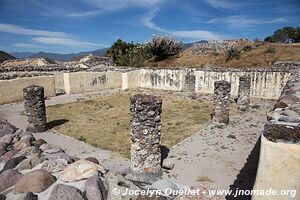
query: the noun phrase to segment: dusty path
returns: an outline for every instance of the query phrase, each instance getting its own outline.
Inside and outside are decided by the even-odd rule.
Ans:
[[[266,117],[265,113],[272,108],[272,102],[260,101],[255,103],[260,105],[260,109],[254,109],[245,113],[240,113],[230,118],[230,122],[228,126],[221,127],[210,124],[192,136],[174,146],[170,151],[168,156],[175,164],[175,168],[168,174],[164,175],[175,181],[189,186],[196,185],[200,183],[209,185],[216,189],[229,189],[230,185],[234,184],[237,188],[248,188],[252,186],[255,177],[258,155],[259,146],[257,142],[262,131],[266,121]],[[251,156],[248,155],[252,152]]]
[[[173,147],[170,151],[168,157],[173,160],[175,164],[175,168],[167,173],[164,173],[164,177],[171,179],[178,183],[190,186],[199,184],[206,184],[217,189],[228,189],[233,184],[240,188],[249,188],[253,183],[255,177],[258,148],[257,142],[266,121],[265,113],[272,108],[272,101],[257,101],[253,103],[261,106],[257,109],[253,109],[245,113],[239,113],[230,118],[230,124],[224,127],[216,126],[210,124],[199,131],[192,136],[187,138]],[[130,164],[128,160],[114,153],[96,148],[67,136],[53,132],[48,132],[35,134],[35,138],[43,138],[49,143],[56,144],[64,148],[68,154],[82,158],[92,156],[97,158],[106,168],[122,172],[126,171]],[[0,105],[0,116],[7,119],[11,123],[20,128],[25,129],[27,124],[25,116],[20,114],[24,111],[23,102],[19,103]],[[91,98],[94,94],[105,93],[112,93],[119,90],[108,90],[102,92],[81,94],[65,95],[54,97],[46,101],[46,106],[66,103]],[[247,159],[252,151],[250,159]]]

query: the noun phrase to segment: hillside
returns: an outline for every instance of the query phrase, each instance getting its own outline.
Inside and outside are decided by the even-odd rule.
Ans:
[[[16,59],[16,58],[9,54],[3,51],[0,51],[0,63],[1,63],[7,60]]]
[[[204,55],[192,55],[190,51],[191,51],[191,47],[185,50],[178,56],[174,56],[162,61],[158,62],[153,62],[145,63],[145,65],[151,65],[157,67],[163,67],[186,66],[201,67],[205,65],[213,65],[221,67],[265,67],[270,66],[277,61],[288,61],[286,60],[300,61],[300,43],[296,44],[290,44],[286,45],[278,44],[266,44],[255,47],[254,45],[250,51],[241,50],[244,48],[242,47],[239,48],[241,52],[240,58],[236,60],[237,59],[230,60],[226,62],[226,57],[225,53],[219,53]]]
[[[79,59],[87,55],[92,54],[96,56],[103,56],[106,54],[106,50],[108,49],[98,49],[98,50],[86,52],[73,53],[67,54],[51,53],[39,52],[28,57],[31,58],[48,58],[53,59],[59,61],[70,61],[75,59]]]

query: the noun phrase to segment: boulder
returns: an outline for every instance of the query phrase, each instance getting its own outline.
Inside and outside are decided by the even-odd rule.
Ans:
[[[84,200],[84,198],[81,191],[75,187],[67,185],[59,184],[57,184],[53,189],[51,192],[49,199],[50,200]]]
[[[16,170],[9,169],[7,170],[1,174],[0,175],[0,192],[4,191],[5,190],[10,187],[14,186],[17,182],[18,181],[24,176]]]
[[[0,149],[2,149],[6,150],[7,146],[8,148],[8,143],[4,142],[0,142]]]
[[[87,179],[86,183],[85,181],[85,186],[86,196],[88,200],[102,200],[107,199],[107,192],[104,186],[104,184],[100,178],[96,175],[93,176]]]
[[[43,139],[41,138],[37,140],[32,142],[32,144],[38,148],[42,145],[48,143]]]
[[[19,157],[13,158],[6,162],[3,168],[0,172],[1,175],[4,171],[5,171],[9,169],[13,169],[14,168],[21,162],[25,159],[27,158],[25,156],[21,156]]]
[[[14,149],[21,150],[27,147],[28,147],[32,146],[31,142],[34,141],[34,137],[31,135],[27,135],[23,136],[20,140],[16,142],[13,146]]]
[[[15,156],[18,152],[19,151],[14,149],[12,150],[11,150],[5,153],[1,158],[1,160],[5,161],[6,162],[13,158],[13,156]]]
[[[63,171],[60,177],[61,180],[67,182],[72,182],[81,180],[86,179],[94,175],[105,174],[106,172],[106,170],[101,166],[86,160],[79,160],[67,166]]]
[[[8,152],[4,149],[0,149],[0,157],[6,154]]]
[[[140,188],[135,185],[131,182],[127,180],[119,173],[110,171],[111,172],[108,172],[104,179],[104,185],[108,192],[107,197],[107,199],[112,200],[125,200],[136,199],[136,196],[132,196],[128,195],[127,196],[121,195],[127,190],[141,190]],[[116,189],[118,192],[118,194],[115,193]]]
[[[47,154],[46,153],[45,158],[51,161],[54,161],[58,159],[63,159],[67,161],[68,163],[72,163],[73,161],[71,157],[67,154],[63,152],[57,152],[59,153]]]
[[[42,152],[38,149],[38,148],[34,146],[29,146],[31,147],[27,147],[21,150],[16,154],[19,156],[30,156],[34,154],[38,154]]]
[[[30,169],[31,169],[37,165],[43,162],[44,158],[39,154],[34,154],[32,155],[19,164],[17,168],[21,171],[21,170]]]
[[[41,150],[42,150],[44,154],[49,154],[61,152],[64,152],[61,147],[57,146],[58,145],[48,144],[43,144],[38,148]]]
[[[9,144],[13,141],[14,137],[14,135],[10,134],[8,135],[4,135],[4,136],[0,138],[0,143],[4,142],[5,143]]]
[[[42,168],[47,170],[48,171],[52,173],[58,172],[64,170],[64,169],[68,164],[68,162],[64,159],[58,159],[53,161],[47,160],[45,160],[42,164]]]
[[[173,169],[175,165],[170,159],[167,158],[163,160],[162,166],[164,169],[171,170]]]
[[[45,190],[50,186],[56,181],[56,178],[49,173],[49,172],[44,169],[37,169],[39,170],[34,170],[24,175],[16,184],[13,190],[14,193],[30,192],[39,193]]]
[[[93,157],[88,157],[84,159],[87,160],[96,164],[100,164],[98,160],[99,159],[97,159]]]

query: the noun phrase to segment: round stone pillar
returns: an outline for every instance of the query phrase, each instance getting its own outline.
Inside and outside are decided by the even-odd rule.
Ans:
[[[229,109],[230,99],[231,83],[230,83],[226,81],[215,81],[214,84],[214,105],[212,119],[215,124],[225,125],[229,123]]]
[[[162,99],[159,97],[148,95],[137,94],[130,98],[131,106],[130,104],[131,120],[131,171],[136,174],[149,174],[153,175],[160,176],[162,172],[161,167],[161,159],[160,140],[162,103]]]
[[[242,111],[245,111],[249,109],[250,99],[250,93],[251,81],[251,77],[246,75],[239,77],[239,81],[238,96],[237,102],[238,106],[238,109]]]
[[[23,94],[25,101],[24,103],[25,113],[28,118],[28,122],[29,124],[26,130],[32,132],[41,132],[46,131],[46,112],[45,105],[44,92],[44,88],[40,86],[33,85],[27,87],[23,89]]]

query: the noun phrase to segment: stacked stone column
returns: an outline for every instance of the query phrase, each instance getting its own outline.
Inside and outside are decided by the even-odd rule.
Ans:
[[[185,77],[185,87],[186,91],[191,92],[189,93],[194,93],[195,91],[195,81],[196,79],[194,74],[192,73],[187,73]]]
[[[26,130],[32,132],[42,132],[46,130],[46,112],[45,105],[44,92],[44,88],[40,86],[33,85],[23,89],[23,94],[25,101],[24,103],[25,113],[28,118],[28,122],[29,124]]]
[[[244,111],[248,110],[249,109],[250,99],[250,93],[251,81],[251,77],[246,75],[245,76],[241,76],[239,79],[238,97],[237,101],[238,107],[239,110]]]
[[[229,82],[223,81],[217,81],[215,82],[214,83],[214,108],[213,112],[212,119],[215,124],[225,125],[229,123],[229,111],[230,97],[231,85]]]
[[[150,95],[145,95],[137,94],[130,98],[131,103],[130,107],[131,117],[132,117],[131,124],[131,171],[136,174],[149,174],[157,176],[160,176],[162,172],[161,167],[161,159],[160,140],[162,103],[162,99],[158,97]]]

